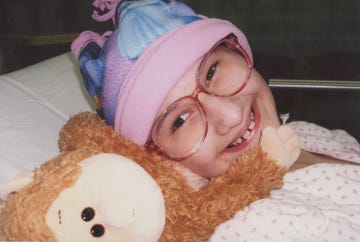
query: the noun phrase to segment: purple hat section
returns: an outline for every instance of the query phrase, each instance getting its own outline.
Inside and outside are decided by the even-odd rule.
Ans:
[[[126,77],[129,71],[135,63],[136,59],[130,59],[119,54],[116,36],[118,36],[114,33],[108,40],[105,48],[112,51],[106,51],[104,60],[104,64],[105,68],[103,76],[103,80],[107,80],[103,84],[103,89],[101,97],[102,108],[102,112],[103,117],[109,125],[114,125],[114,117],[117,100],[119,92]]]
[[[115,108],[114,127],[116,132],[140,145],[144,145],[148,138],[149,133],[158,110],[164,100],[170,91],[185,72],[219,40],[232,32],[237,36],[238,40],[249,56],[252,60],[252,53],[246,37],[236,26],[225,20],[210,18],[205,18],[178,27],[164,34],[150,45],[140,56],[130,70],[119,91]]]

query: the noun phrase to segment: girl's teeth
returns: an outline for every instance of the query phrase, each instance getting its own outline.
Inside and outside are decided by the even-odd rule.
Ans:
[[[243,140],[243,138],[241,137],[235,142],[234,143],[240,144]]]
[[[248,139],[250,136],[255,126],[254,115],[254,114],[251,110],[251,120],[248,128],[242,137],[238,138],[235,142],[231,143],[228,147],[229,148],[236,146],[243,142],[243,141]]]
[[[250,136],[251,133],[248,129],[242,137],[244,139],[248,139]]]
[[[255,125],[255,122],[252,120],[250,123],[249,128],[247,128],[251,130],[254,129]]]

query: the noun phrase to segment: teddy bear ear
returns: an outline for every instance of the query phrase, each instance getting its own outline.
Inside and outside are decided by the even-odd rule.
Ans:
[[[6,201],[10,195],[10,194],[18,192],[21,189],[31,183],[34,179],[34,172],[26,172],[19,174],[16,178],[0,188],[0,199],[4,201]]]

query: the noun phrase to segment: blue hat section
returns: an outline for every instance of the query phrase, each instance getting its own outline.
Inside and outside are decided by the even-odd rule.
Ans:
[[[148,0],[144,1],[126,1],[121,4],[118,10],[118,33],[117,37],[118,45],[121,55],[125,56],[131,59],[137,58],[147,47],[166,32],[180,26],[194,21],[200,19],[194,11],[186,5],[180,2],[172,2],[168,3],[158,0]]]

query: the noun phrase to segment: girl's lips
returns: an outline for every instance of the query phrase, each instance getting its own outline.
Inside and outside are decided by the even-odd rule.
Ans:
[[[245,149],[252,141],[258,132],[260,121],[260,114],[256,104],[256,102],[254,102],[252,106],[249,119],[247,128],[244,129],[240,131],[236,137],[233,142],[228,145],[223,152],[237,152]]]

